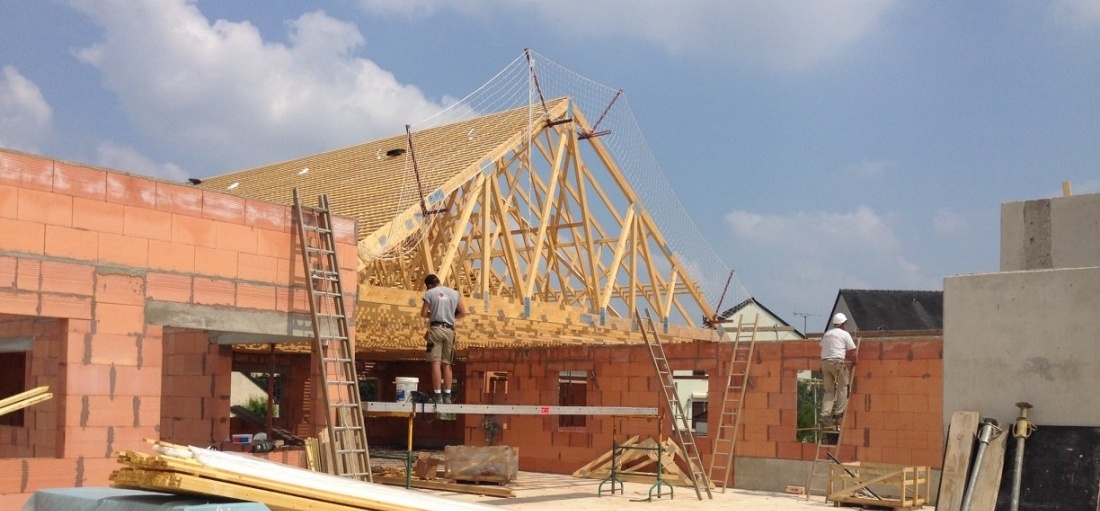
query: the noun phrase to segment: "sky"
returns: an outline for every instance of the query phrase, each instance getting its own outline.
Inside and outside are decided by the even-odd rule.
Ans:
[[[800,331],[821,332],[840,289],[942,290],[945,276],[998,271],[1001,203],[1061,196],[1065,180],[1076,194],[1100,192],[1100,0],[980,0],[971,2],[730,0],[555,0],[234,0],[43,0],[5,2],[0,22],[0,147],[173,180],[211,176],[394,135],[479,88],[528,49],[597,83],[623,91],[647,143],[687,214],[736,277],[735,284]]]

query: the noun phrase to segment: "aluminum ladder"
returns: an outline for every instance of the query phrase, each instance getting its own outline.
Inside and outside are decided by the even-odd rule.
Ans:
[[[293,194],[299,241],[309,293],[314,340],[313,346],[314,356],[318,360],[323,400],[326,408],[326,420],[331,440],[328,444],[329,467],[332,473],[342,477],[373,482],[367,440],[355,366],[354,349],[349,333],[343,290],[333,229],[331,210],[327,195],[319,195],[319,206],[307,206],[302,204],[299,192],[295,187]]]
[[[640,329],[654,365],[661,388],[664,400],[673,416],[673,428],[680,445],[683,449],[685,460],[688,464],[692,482],[698,499],[702,500],[704,490],[708,498],[713,499],[709,478],[703,470],[699,451],[682,405],[676,392],[673,375],[653,322],[647,311],[646,323],[644,325],[639,313],[635,310],[635,318]]]
[[[750,324],[744,322],[744,315],[739,316],[733,339],[726,387],[725,388],[714,441],[712,445],[712,454],[707,474],[709,479],[725,493],[726,489],[731,482],[736,441],[741,419],[745,394],[750,385],[749,376],[757,333],[760,315],[756,314],[754,321]]]

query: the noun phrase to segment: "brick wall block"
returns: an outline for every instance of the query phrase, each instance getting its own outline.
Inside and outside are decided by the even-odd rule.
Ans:
[[[140,268],[145,268],[148,264],[148,239],[105,233],[99,233],[98,258],[100,262]]]
[[[135,305],[123,305],[107,303],[97,303],[95,313],[96,333],[131,335],[143,333],[144,328],[144,307]]]
[[[170,227],[173,215],[167,212],[150,209],[144,207],[124,206],[123,233],[127,236],[143,238],[149,240],[171,241],[172,236]]]
[[[290,210],[287,206],[279,205],[266,202],[246,199],[245,204],[245,225],[261,229],[282,232],[289,232],[291,223]]]
[[[4,218],[0,218],[0,232],[4,232],[4,236],[0,237],[0,249],[31,254],[43,254],[45,247],[45,225],[40,223],[26,222]]]
[[[140,275],[98,274],[95,279],[95,299],[98,304],[113,304],[143,306],[145,299],[144,293],[145,281],[144,277]]]
[[[46,260],[41,262],[40,270],[41,290],[45,292],[60,293],[91,297],[94,292],[93,278],[94,266]],[[38,261],[20,260],[20,266],[29,265],[37,265]]]
[[[17,219],[18,205],[18,188],[8,185],[0,184],[0,218],[13,219]]]
[[[155,186],[156,208],[161,211],[184,216],[195,217],[201,217],[202,209],[202,198],[203,190],[198,188],[168,183],[157,182]]]
[[[213,305],[233,305],[235,301],[235,286],[232,281],[199,277],[195,277],[194,282],[194,303],[198,304]]]
[[[22,291],[39,291],[41,288],[41,262],[37,260],[23,259],[17,266],[15,278],[15,288]]]
[[[238,256],[238,275],[240,279],[268,283],[273,283],[277,281],[278,259],[273,257],[246,253],[240,253]],[[346,283],[355,282],[354,277],[350,280],[345,278],[344,282],[346,288],[351,289]]]
[[[217,239],[216,232],[216,227],[210,221],[181,214],[177,214],[172,216],[171,233],[171,241],[175,243],[189,245],[206,248],[215,248]]]
[[[233,223],[241,224],[245,224],[245,199],[243,198],[205,190],[203,194],[203,218]]]
[[[71,227],[73,219],[73,200],[70,196],[55,194],[48,191],[41,191],[29,189],[20,189],[18,195],[17,218],[22,221],[67,227]]]
[[[91,231],[60,226],[46,225],[43,232],[43,246],[44,254],[51,257],[84,261],[97,261],[99,257],[99,242],[101,234]]]
[[[195,261],[195,247],[191,246],[156,240],[150,240],[148,245],[149,257],[148,265],[150,269],[161,270],[184,273],[193,273]]]
[[[0,182],[23,188],[28,188],[46,191],[51,190],[53,186],[53,176],[54,162],[51,160],[27,154],[21,154],[0,150]]]
[[[156,203],[156,182],[147,178],[111,172],[106,174],[106,198],[108,202],[124,205],[155,209]]]
[[[187,275],[177,275],[151,272],[146,275],[146,296],[150,299],[175,302],[188,303],[192,301],[192,288],[193,280],[191,276]]]
[[[73,214],[72,227],[95,232],[103,232],[115,234],[123,234],[125,206],[88,198],[74,197],[73,202]]]
[[[55,160],[54,165],[54,172],[53,191],[57,193],[101,201],[105,200],[106,188],[106,172],[99,170]]]

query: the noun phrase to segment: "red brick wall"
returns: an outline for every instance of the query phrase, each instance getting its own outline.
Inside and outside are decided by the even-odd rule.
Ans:
[[[49,357],[40,357],[37,336],[28,385],[49,384],[54,397],[50,404],[36,406],[35,411],[53,409],[56,415],[36,415],[34,430],[0,437],[0,450],[17,449],[60,458],[0,458],[0,494],[24,496],[42,487],[104,485],[117,463],[111,453],[122,450],[147,450],[145,439],[169,434],[173,440],[206,443],[228,433],[229,363],[219,347],[210,346],[202,332],[170,332],[166,337],[159,325],[146,325],[145,306],[151,301],[275,311],[308,311],[302,265],[297,256],[288,207],[0,149],[0,303],[0,314],[29,318],[61,318],[54,342],[42,344]],[[345,282],[355,282],[356,236],[354,220],[333,219]],[[2,504],[13,504],[20,497],[6,497]],[[353,303],[347,309],[354,318]]]
[[[898,340],[863,340],[840,459],[908,465],[915,464],[940,468],[942,457],[942,338],[934,337]],[[490,350],[471,352],[466,366],[467,402],[480,403],[488,398],[480,393],[484,371],[509,371],[509,394],[496,404],[557,405],[557,371],[592,370],[596,376],[588,382],[589,406],[662,406],[659,388],[647,349],[640,347],[577,347],[535,350]],[[749,375],[754,385],[746,394],[736,456],[801,460],[813,460],[815,444],[796,441],[798,371],[819,369],[817,341],[758,342]],[[520,447],[520,469],[568,474],[611,449],[613,438],[621,441],[635,434],[657,438],[656,421],[590,416],[584,432],[561,431],[553,417],[512,416],[498,418],[508,423],[508,429],[502,432],[498,443]],[[665,346],[671,369],[707,370],[709,377],[711,421],[717,421],[729,366],[729,346],[703,342]],[[484,434],[478,415],[466,420],[466,445],[485,445]],[[696,437],[705,465],[709,463],[712,438]],[[668,435],[672,422],[666,421],[663,431]]]

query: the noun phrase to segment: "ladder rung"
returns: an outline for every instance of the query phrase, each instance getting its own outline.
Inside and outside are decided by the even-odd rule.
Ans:
[[[330,249],[317,247],[306,247],[307,252],[315,254],[332,254],[335,252]]]

